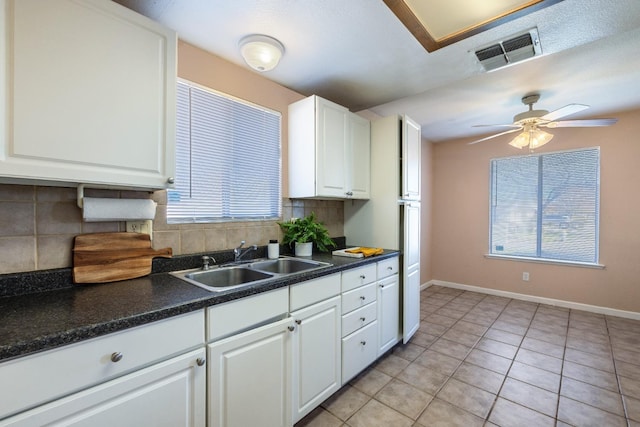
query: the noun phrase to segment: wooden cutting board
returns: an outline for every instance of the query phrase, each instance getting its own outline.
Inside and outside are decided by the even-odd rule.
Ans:
[[[135,278],[151,274],[152,258],[157,257],[171,258],[173,249],[169,248],[154,250],[151,246],[150,236],[146,234],[122,232],[119,233],[98,233],[79,235],[74,238],[73,259],[73,279],[75,283],[97,283],[110,282]]]

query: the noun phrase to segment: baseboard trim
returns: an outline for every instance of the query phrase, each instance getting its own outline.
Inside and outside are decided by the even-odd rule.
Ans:
[[[530,295],[513,292],[492,289],[446,281],[436,280],[431,280],[421,285],[421,291],[433,285],[487,294],[538,303],[566,308],[586,311],[625,318],[636,320],[640,320],[640,313],[636,312],[621,310],[605,307],[586,304],[568,301]]]

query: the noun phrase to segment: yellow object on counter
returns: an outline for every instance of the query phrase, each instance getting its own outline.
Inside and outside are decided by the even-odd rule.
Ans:
[[[344,252],[353,253],[361,253],[366,257],[382,254],[384,249],[380,248],[360,247],[356,248],[355,248],[347,250]]]

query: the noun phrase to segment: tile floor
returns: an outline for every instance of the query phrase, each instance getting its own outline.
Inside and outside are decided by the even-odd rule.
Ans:
[[[526,426],[555,426],[640,427],[640,321],[632,320],[441,287],[432,286],[421,292],[421,328],[407,345],[399,345],[299,422],[295,427],[337,427]]]

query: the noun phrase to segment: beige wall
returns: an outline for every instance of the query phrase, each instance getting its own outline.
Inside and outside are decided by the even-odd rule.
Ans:
[[[0,274],[67,267],[72,265],[72,246],[74,236],[81,233],[125,231],[124,222],[94,223],[83,223],[80,210],[76,205],[76,189],[25,185],[0,185]],[[251,102],[282,112],[283,198],[287,195],[288,180],[287,171],[287,105],[304,97],[257,74],[225,61],[193,46],[180,42],[178,46],[178,75],[183,78]],[[159,203],[154,224],[154,248],[172,247],[175,254],[185,254],[234,248],[240,240],[246,240],[248,244],[264,245],[271,239],[281,238],[281,233],[275,221],[262,221],[235,223],[166,225],[166,195],[163,190],[155,193],[96,190],[87,190],[86,195],[97,197],[125,197],[146,198],[152,197]],[[300,217],[314,211],[333,237],[343,236],[343,203],[339,201],[290,200],[285,198],[283,202],[283,218]]]
[[[472,139],[457,140],[433,145],[433,166],[432,233],[431,271],[433,279],[630,311],[640,312],[640,170],[640,145],[637,138],[640,133],[640,110],[610,115],[620,119],[615,126],[608,128],[559,128],[552,131],[556,138],[538,152],[556,151],[600,145],[601,155],[600,261],[605,266],[605,270],[505,260],[487,259],[489,224],[489,162],[492,158],[510,156],[522,153],[507,145],[507,138],[500,138],[469,146],[465,143]],[[530,282],[522,282],[522,275],[525,271],[530,273]]]
[[[422,142],[421,153],[422,157],[421,162],[421,237],[421,244],[420,277],[422,285],[432,279],[431,257],[432,253],[432,205],[431,200],[433,196],[433,144],[423,138]]]

